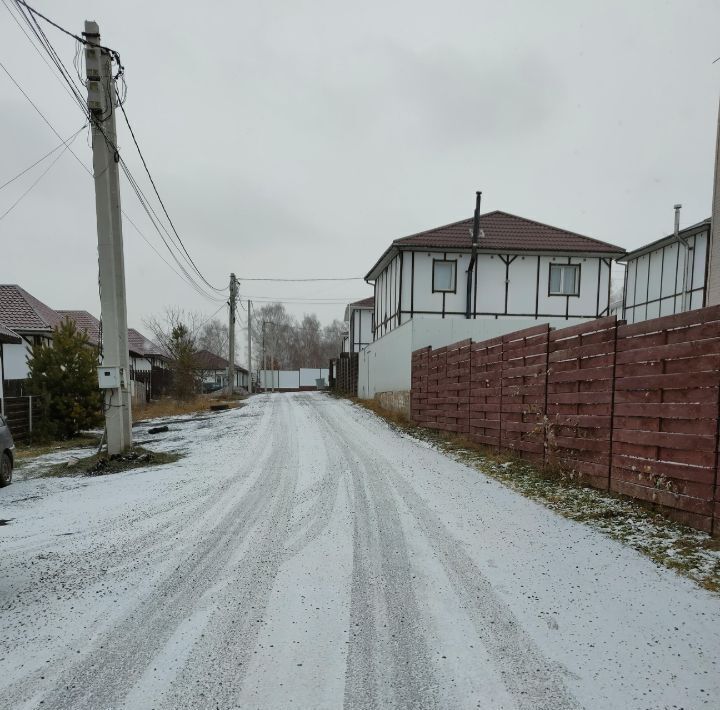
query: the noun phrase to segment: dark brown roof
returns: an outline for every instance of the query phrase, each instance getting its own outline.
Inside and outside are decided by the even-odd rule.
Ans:
[[[621,255],[626,251],[617,246],[566,230],[500,211],[494,211],[481,215],[480,220],[481,234],[478,247],[482,251],[516,251],[578,253],[594,253],[610,255]],[[394,240],[391,245],[368,274],[366,278],[370,278],[372,274],[388,252],[395,248],[470,249],[473,219],[470,218]]]
[[[87,311],[81,310],[59,310],[58,313],[65,319],[73,321],[78,331],[85,332],[91,345],[98,346],[100,343],[101,332],[100,325],[100,321]]]
[[[59,313],[50,308],[17,285],[0,285],[0,323],[19,333],[26,332],[51,332],[53,328],[61,323],[62,317]]]
[[[0,324],[0,343],[20,344],[23,340],[18,335],[8,328]]]
[[[163,348],[147,338],[139,332],[132,328],[128,328],[128,339],[129,351],[142,356],[155,357],[169,357]]]
[[[480,216],[480,225],[483,233],[480,238],[480,248],[493,250],[558,251],[613,253],[624,253],[624,249],[589,237],[500,211],[494,211]],[[471,218],[395,240],[393,244],[404,245],[458,248],[470,248],[473,219]]]
[[[358,309],[370,309],[374,308],[374,296],[370,296],[370,297],[348,304],[348,307],[353,310]]]
[[[200,350],[194,354],[196,368],[206,370],[226,370],[229,364],[228,360],[207,350]],[[240,366],[236,365],[236,369],[246,373],[248,371]]]
[[[344,316],[344,320],[348,321],[350,317],[350,312],[354,310],[369,309],[374,309],[374,304],[375,300],[373,295],[369,297],[353,302],[347,305],[345,311]]]

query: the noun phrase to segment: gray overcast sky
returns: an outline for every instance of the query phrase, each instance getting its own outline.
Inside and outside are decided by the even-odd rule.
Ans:
[[[87,18],[99,21],[104,43],[121,51],[128,83],[127,110],[171,215],[196,262],[212,282],[224,285],[232,269],[241,277],[363,276],[393,238],[471,216],[476,188],[484,191],[484,210],[501,209],[632,248],[671,232],[674,202],[683,202],[683,225],[709,217],[720,70],[719,4],[716,0],[524,2],[320,2],[107,2],[35,0],[34,6],[77,33]],[[0,282],[18,283],[52,307],[99,311],[93,182],[67,153],[0,225]],[[210,314],[218,307],[191,292],[126,223],[125,244],[129,323],[142,329],[142,319],[170,304]],[[0,58],[64,137],[82,126],[82,115],[0,5]],[[2,72],[0,71],[0,185],[59,142]],[[307,285],[242,283],[241,296],[352,300],[371,294],[364,282]],[[122,205],[150,240],[163,248],[126,184]],[[0,191],[0,215],[33,182],[31,175]],[[343,315],[343,305],[292,305],[295,315],[315,310],[324,322]],[[49,27],[45,30],[67,65],[72,66],[74,41]],[[119,143],[137,178],[143,172],[127,133],[121,126]],[[88,166],[91,154],[85,133],[73,145]]]

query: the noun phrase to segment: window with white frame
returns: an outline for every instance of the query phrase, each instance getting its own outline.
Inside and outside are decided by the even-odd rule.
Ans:
[[[433,260],[433,269],[432,288],[433,292],[456,292],[456,268],[457,262],[453,260]]]
[[[551,264],[549,276],[549,295],[579,296],[580,276],[580,264]]]

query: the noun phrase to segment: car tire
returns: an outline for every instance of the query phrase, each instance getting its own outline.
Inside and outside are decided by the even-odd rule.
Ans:
[[[5,486],[10,484],[12,480],[12,461],[10,457],[7,453],[3,452],[0,458],[0,487]]]

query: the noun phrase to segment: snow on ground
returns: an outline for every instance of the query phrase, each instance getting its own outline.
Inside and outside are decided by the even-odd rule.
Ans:
[[[176,463],[103,477],[26,480],[0,490],[0,517],[14,520],[0,529],[0,708],[288,708],[714,708],[720,693],[720,599],[585,525],[569,521],[440,452],[396,432],[372,414],[322,394],[255,395],[243,408],[206,416],[172,418],[169,432],[152,438],[155,450],[182,449],[187,455]],[[151,439],[140,426],[136,439]]]

